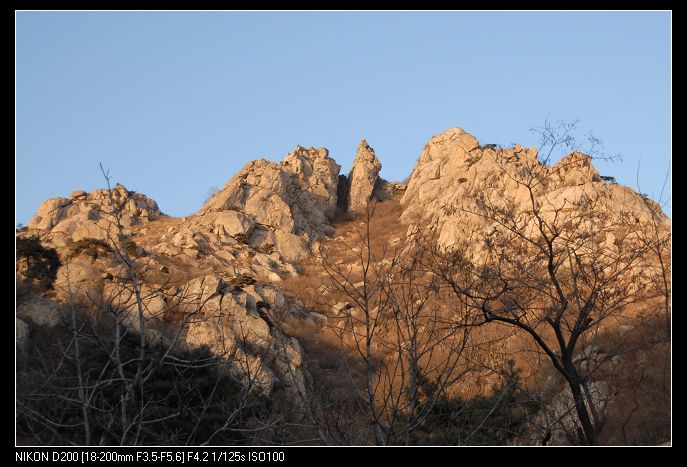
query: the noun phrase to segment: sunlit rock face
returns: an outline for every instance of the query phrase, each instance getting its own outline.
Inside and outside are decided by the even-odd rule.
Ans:
[[[208,217],[213,213],[231,210],[240,212],[250,217],[252,221],[267,228],[270,232],[265,235],[265,229],[255,233],[255,242],[274,244],[283,255],[291,260],[297,260],[308,254],[307,245],[315,239],[332,231],[327,216],[336,208],[338,183],[340,166],[329,156],[327,149],[304,148],[299,146],[278,164],[263,159],[250,162],[223,187],[198,213],[198,217]]]
[[[477,256],[484,248],[483,241],[494,231],[495,223],[486,217],[485,205],[511,212],[524,214],[537,208],[545,218],[553,219],[558,214],[557,222],[561,221],[561,216],[572,215],[585,203],[594,203],[595,217],[588,219],[588,229],[603,241],[630,218],[639,223],[659,222],[665,228],[670,223],[658,207],[629,188],[604,181],[593,166],[591,157],[575,151],[551,166],[545,165],[538,160],[537,148],[524,148],[519,145],[509,148],[499,148],[494,145],[481,145],[477,139],[460,128],[453,128],[431,138],[424,148],[412,173],[402,200],[404,209],[401,220],[415,228],[429,229],[436,234],[440,245],[449,248],[467,239],[476,239],[471,248]]]

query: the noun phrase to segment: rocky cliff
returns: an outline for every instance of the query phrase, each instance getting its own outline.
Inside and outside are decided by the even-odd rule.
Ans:
[[[670,221],[655,202],[626,187],[602,178],[593,166],[591,157],[575,151],[550,166],[540,162],[536,148],[482,146],[476,138],[460,128],[453,128],[431,138],[424,148],[412,173],[402,200],[403,210],[401,220],[410,226],[410,232],[432,232],[441,248],[451,249],[460,244],[468,243],[468,253],[474,258],[484,257],[487,244],[495,233],[516,228],[531,231],[532,238],[538,236],[536,225],[515,225],[522,219],[534,220],[529,214],[536,211],[547,225],[565,225],[565,221],[580,222],[580,228],[588,233],[589,245],[600,251],[601,247],[614,258],[640,247],[644,241],[640,233],[657,226],[663,232],[670,232]],[[636,265],[627,273],[635,275],[634,282],[650,284],[658,278],[656,269]],[[584,211],[584,221],[579,219]],[[506,221],[515,223],[510,227]]]
[[[485,223],[477,218],[481,208],[478,202],[486,200],[519,211],[530,209],[534,205],[553,212],[568,202],[572,208],[583,196],[603,204],[603,211],[609,214],[615,222],[632,215],[639,222],[648,222],[655,218],[661,222],[668,222],[658,206],[626,187],[604,181],[592,165],[591,157],[575,151],[549,167],[538,160],[536,148],[523,148],[518,145],[511,148],[482,147],[475,137],[456,127],[432,137],[423,150],[412,173],[402,202],[404,209],[401,219],[407,224],[420,223],[432,226],[438,233],[440,243],[449,247],[457,238],[465,237],[475,225]],[[527,185],[532,186],[532,193],[528,190]]]

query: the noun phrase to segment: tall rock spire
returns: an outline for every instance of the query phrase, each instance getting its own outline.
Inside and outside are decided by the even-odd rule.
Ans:
[[[359,144],[354,162],[348,178],[349,187],[348,196],[348,211],[353,212],[360,212],[365,210],[368,202],[373,195],[374,190],[382,164],[377,158],[374,151],[363,138]]]

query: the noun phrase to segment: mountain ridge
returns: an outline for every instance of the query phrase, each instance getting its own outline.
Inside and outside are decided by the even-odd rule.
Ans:
[[[386,181],[379,176],[382,164],[365,139],[361,140],[347,176],[326,149],[298,146],[279,163],[261,159],[248,162],[193,215],[175,218],[164,215],[154,200],[118,184],[112,189],[73,192],[69,198],[50,198],[42,203],[33,219],[16,235],[21,239],[37,238],[44,247],[55,249],[62,263],[49,287],[43,289],[41,300],[31,300],[17,312],[18,349],[26,349],[31,339],[29,325],[54,327],[59,320],[59,306],[73,302],[78,297],[122,310],[122,323],[150,340],[188,348],[207,347],[217,356],[231,355],[237,362],[230,371],[245,385],[266,398],[278,393],[302,408],[313,382],[304,362],[310,358],[296,334],[326,334],[328,328],[356,336],[356,327],[346,328],[342,319],[356,315],[356,307],[330,292],[326,284],[331,268],[350,265],[349,280],[356,285],[358,271],[346,254],[361,254],[360,233],[368,214],[381,205],[380,250],[406,252],[422,243],[435,242],[440,251],[457,251],[478,263],[487,258],[491,240],[519,229],[540,236],[527,216],[533,213],[550,225],[591,212],[581,228],[588,232],[589,249],[620,257],[642,240],[628,231],[633,225],[654,226],[659,232],[671,232],[671,221],[654,201],[599,175],[588,156],[575,150],[553,165],[542,164],[536,148],[483,146],[477,138],[457,126],[432,137],[423,149],[406,184]],[[657,269],[634,263],[627,266],[633,287],[648,288],[659,279]],[[17,275],[21,280],[31,282],[29,262],[19,260]],[[371,261],[382,271],[395,261],[384,255]],[[132,290],[130,279],[140,284]]]

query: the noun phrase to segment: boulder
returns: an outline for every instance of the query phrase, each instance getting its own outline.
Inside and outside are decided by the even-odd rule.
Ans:
[[[217,356],[229,355],[235,347],[235,339],[233,333],[226,332],[222,322],[218,320],[202,319],[198,319],[189,324],[185,338],[187,344],[196,347],[206,346]]]
[[[255,224],[253,220],[244,214],[233,210],[227,210],[215,214],[213,221],[213,225],[220,227],[230,236],[247,235],[251,232]]]
[[[54,302],[38,296],[33,296],[18,307],[17,312],[17,317],[25,321],[29,321],[36,325],[51,328],[60,324],[62,316],[60,310],[60,306]]]
[[[149,344],[155,346],[160,345],[167,348],[172,345],[172,341],[165,336],[162,332],[156,329],[146,328],[145,331],[146,339]]]
[[[591,157],[578,151],[575,151],[564,157],[552,167],[552,172],[560,186],[570,186],[583,185],[587,183],[597,182],[601,182],[602,180],[596,169],[593,166]]]
[[[29,229],[33,229],[46,230],[50,229],[57,224],[61,220],[65,210],[64,208],[72,204],[72,200],[65,198],[58,198],[51,198],[45,201],[40,205],[36,214],[34,217],[28,224]]]
[[[265,396],[269,396],[278,378],[285,383],[290,392],[303,390],[303,374],[300,368],[302,360],[302,350],[297,340],[293,338],[287,338],[277,330],[271,329],[267,322],[251,309],[255,307],[255,299],[261,296],[258,289],[248,285],[244,299],[251,298],[243,302],[242,312],[235,312],[213,317],[199,317],[189,324],[185,342],[191,346],[206,346],[217,356],[221,357],[227,364],[231,372],[237,376],[245,386]]]
[[[292,263],[300,260],[309,255],[309,251],[307,247],[306,241],[299,236],[285,232],[279,231],[275,231],[275,248],[285,260]]]
[[[73,191],[70,196],[71,199],[80,199],[87,198],[88,194],[86,191],[82,190],[75,190],[77,191]]]

